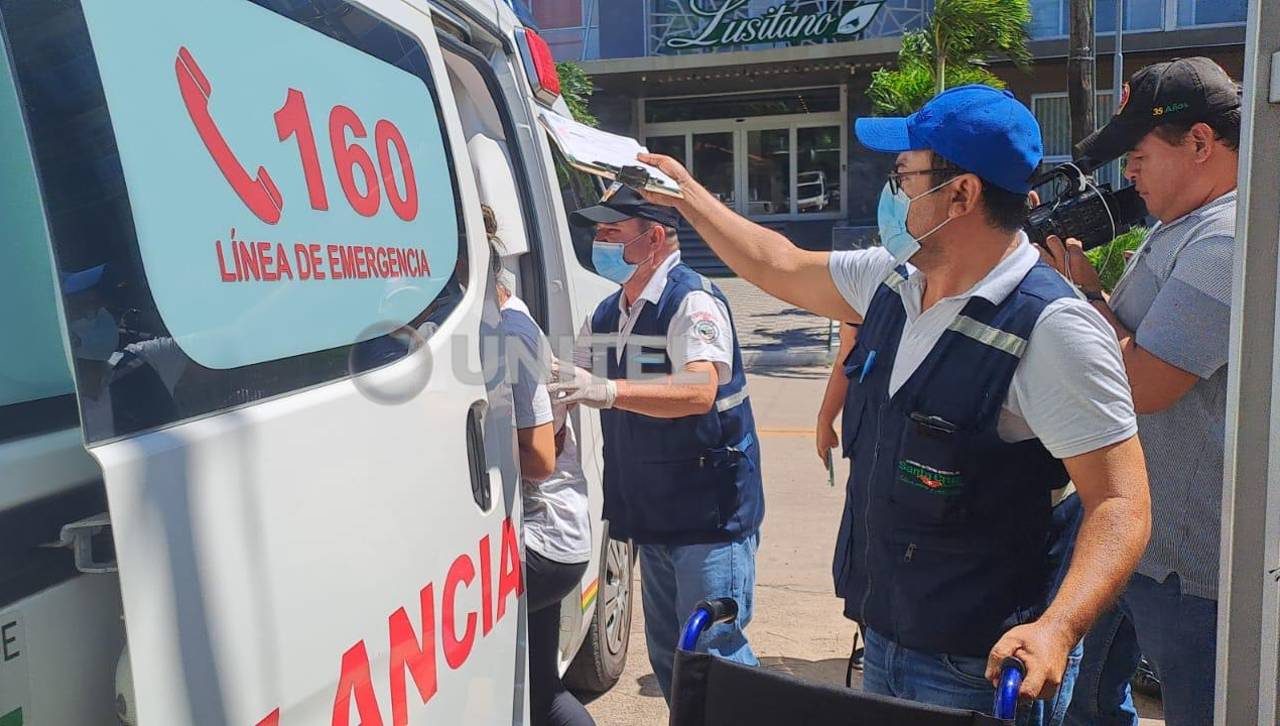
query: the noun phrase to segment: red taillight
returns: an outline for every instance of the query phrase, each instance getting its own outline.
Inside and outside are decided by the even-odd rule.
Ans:
[[[527,74],[535,95],[541,100],[547,103],[553,103],[560,94],[560,82],[550,47],[536,32],[525,28],[519,35],[522,54]]]

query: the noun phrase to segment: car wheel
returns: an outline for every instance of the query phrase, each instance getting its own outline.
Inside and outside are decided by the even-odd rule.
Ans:
[[[628,649],[633,601],[633,552],[629,543],[607,540],[601,566],[599,592],[590,627],[582,646],[565,674],[564,680],[567,686],[576,691],[591,693],[604,693],[615,684],[624,670]]]

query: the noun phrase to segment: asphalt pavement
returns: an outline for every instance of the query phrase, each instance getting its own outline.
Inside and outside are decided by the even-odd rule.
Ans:
[[[814,419],[829,369],[821,367],[761,367],[749,375],[749,389],[762,446],[766,500],[766,511],[757,563],[757,582],[754,619],[747,634],[763,667],[830,684],[843,684],[854,625],[842,617],[839,600],[832,593],[830,561],[841,512],[847,461],[837,460],[836,485],[832,487],[814,449]],[[611,691],[592,700],[586,707],[601,726],[656,726],[667,723],[667,710],[649,665],[643,633],[644,621],[637,596],[627,666],[621,679]],[[1145,726],[1162,724],[1159,703],[1142,698],[1139,704]],[[860,686],[860,674],[855,673],[854,686]]]

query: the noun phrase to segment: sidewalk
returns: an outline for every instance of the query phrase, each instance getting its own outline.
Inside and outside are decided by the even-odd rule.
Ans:
[[[749,370],[767,368],[829,365],[835,350],[829,348],[829,321],[783,302],[742,279],[734,277],[714,279],[715,283],[728,298],[743,357],[744,366]]]

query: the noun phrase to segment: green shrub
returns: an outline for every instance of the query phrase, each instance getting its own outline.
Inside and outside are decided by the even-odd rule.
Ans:
[[[589,110],[588,101],[595,90],[594,84],[591,78],[582,67],[570,61],[563,61],[556,64],[557,73],[561,83],[561,94],[569,108],[574,119],[579,122],[595,128],[599,122]]]
[[[1098,271],[1103,289],[1108,292],[1112,290],[1123,272],[1126,262],[1125,252],[1134,251],[1145,241],[1149,230],[1144,227],[1136,227],[1117,237],[1111,243],[1087,251],[1086,256]]]

